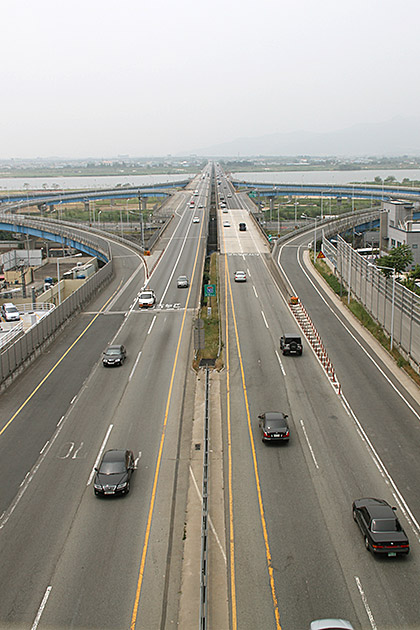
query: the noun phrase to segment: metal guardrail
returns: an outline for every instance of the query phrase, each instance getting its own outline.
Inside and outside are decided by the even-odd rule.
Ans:
[[[15,326],[6,332],[0,334],[0,349],[10,344],[16,337],[20,336],[23,332],[23,322],[19,321]]]
[[[93,227],[86,226],[79,223],[64,221],[51,220],[43,218],[36,218],[23,215],[17,215],[6,213],[0,213],[0,223],[3,218],[5,223],[29,228],[41,233],[48,232],[60,237],[62,244],[72,246],[72,242],[75,241],[85,246],[89,252],[93,254],[97,253],[104,260],[110,260],[111,256],[111,252],[109,243],[104,237],[104,233]]]
[[[15,304],[20,314],[21,313],[28,314],[37,311],[45,311],[47,312],[55,308],[55,304],[46,302],[44,303],[35,303]]]
[[[323,252],[332,262],[338,275],[349,291],[363,306],[376,322],[378,322],[389,335],[394,343],[416,371],[420,373],[420,296],[398,282],[392,277],[387,278],[381,270],[373,263],[362,256],[340,237],[337,237],[337,247],[329,241],[323,240]]]
[[[199,620],[199,626],[200,630],[206,630],[207,626],[208,590],[208,492],[209,470],[209,369],[206,367],[205,384],[205,408],[204,431],[203,473],[202,492],[202,510],[201,533],[201,549],[200,572],[200,597]]]

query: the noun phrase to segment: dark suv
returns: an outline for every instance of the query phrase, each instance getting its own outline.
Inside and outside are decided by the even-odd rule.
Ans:
[[[284,356],[285,355],[293,354],[298,355],[302,355],[303,348],[301,338],[299,335],[293,334],[284,334],[280,339],[280,348]]]

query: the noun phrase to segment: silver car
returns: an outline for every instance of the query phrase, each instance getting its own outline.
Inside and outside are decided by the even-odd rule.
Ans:
[[[331,618],[327,619],[313,620],[310,625],[310,630],[354,630],[350,622],[342,619],[336,619]]]
[[[12,303],[4,303],[1,308],[1,314],[5,320],[7,322],[20,320],[20,314],[18,310],[14,304]]]
[[[177,282],[177,288],[188,288],[189,286],[189,281],[187,276],[183,275],[182,275],[178,277]]]
[[[243,271],[238,270],[238,271],[235,272],[234,277],[234,281],[237,282],[246,282],[247,278],[246,273]]]

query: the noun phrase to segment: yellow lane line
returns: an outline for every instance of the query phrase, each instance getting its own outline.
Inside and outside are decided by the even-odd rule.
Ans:
[[[194,278],[195,274],[200,246],[203,227],[204,222],[201,222],[200,232],[197,245],[190,285],[188,293],[180,330],[174,359],[167,400],[162,430],[153,483],[145,535],[140,565],[134,604],[131,621],[130,630],[134,630],[137,622],[138,612],[144,573],[152,520],[156,496],[157,487],[161,464],[164,443],[174,380],[185,322]]]
[[[246,410],[249,435],[252,455],[259,507],[265,547],[267,564],[269,576],[269,581],[274,609],[274,613],[277,630],[281,630],[280,617],[274,579],[274,570],[272,564],[272,558],[269,543],[268,534],[263,501],[254,440],[252,432],[248,398],[243,363],[236,318],[229,270],[227,254],[225,254],[225,275],[227,278],[232,312],[232,316],[234,327],[238,353]],[[228,402],[229,407],[229,397]]]
[[[103,311],[119,290],[121,282],[117,289],[105,303],[73,343],[69,347],[65,352],[31,393],[0,431],[0,437],[39,390],[72,349],[85,334]]]
[[[232,619],[232,630],[236,630],[237,626],[236,580],[235,573],[234,527],[233,526],[233,494],[232,481],[233,477],[232,458],[231,423],[230,402],[230,374],[229,351],[228,295],[227,288],[228,284],[227,275],[227,265],[225,265],[225,303],[226,325],[225,341],[226,353],[227,385],[227,419],[228,463],[228,493],[229,515],[229,540],[230,562],[231,613]]]

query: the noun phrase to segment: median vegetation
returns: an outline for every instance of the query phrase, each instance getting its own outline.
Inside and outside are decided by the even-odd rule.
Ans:
[[[199,321],[196,322],[196,328],[204,330],[204,345],[197,350],[193,365],[194,369],[198,369],[200,362],[212,365],[217,369],[221,369],[224,363],[222,350],[223,346],[221,335],[220,308],[220,293],[218,276],[219,270],[219,259],[217,253],[213,253],[211,256],[206,258],[203,279],[203,292],[199,316]],[[204,295],[204,285],[211,285],[215,287],[215,295],[209,296]]]

